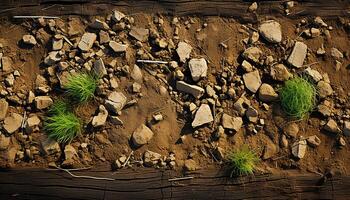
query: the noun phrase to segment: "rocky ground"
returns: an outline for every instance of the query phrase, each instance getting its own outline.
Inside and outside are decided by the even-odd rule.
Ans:
[[[173,17],[139,13],[130,16],[116,10],[109,15],[90,18],[71,17],[55,19],[28,19],[12,22],[2,21],[0,25],[0,82],[0,167],[46,167],[51,166],[74,167],[108,165],[114,170],[127,167],[149,167],[193,170],[216,167],[225,163],[227,153],[246,144],[262,158],[257,171],[276,172],[287,169],[324,173],[328,168],[336,168],[345,173],[350,163],[348,142],[350,134],[349,83],[350,82],[349,19],[342,18],[327,20],[316,17],[293,20],[286,18],[260,17],[258,24],[242,24],[232,19],[213,17]],[[75,112],[84,120],[84,132],[69,144],[60,144],[47,138],[43,126],[47,109],[55,100],[66,97],[61,87],[68,75],[81,71],[93,71],[102,76],[94,100],[75,108]],[[318,102],[314,112],[304,120],[292,120],[284,113],[279,104],[278,91],[285,81],[300,73],[312,78],[318,90]],[[254,4],[248,10],[253,13],[256,9]]]

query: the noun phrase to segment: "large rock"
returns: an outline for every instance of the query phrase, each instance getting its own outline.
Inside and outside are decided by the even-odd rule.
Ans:
[[[274,43],[278,43],[282,41],[282,33],[281,26],[277,21],[273,20],[269,20],[264,22],[258,28],[260,34],[269,42]]]
[[[255,71],[248,73],[244,74],[243,76],[243,80],[247,89],[254,93],[256,93],[262,83],[258,70],[255,70]]]
[[[3,127],[8,134],[11,134],[15,132],[21,127],[23,118],[22,115],[15,113],[10,113],[10,115],[4,119],[4,123]]]
[[[9,57],[4,56],[4,57],[1,58],[1,64],[0,66],[2,67],[2,71],[6,73],[11,72],[13,69],[12,65],[13,65],[12,59]]]
[[[60,57],[59,51],[52,51],[52,53],[51,51],[45,59],[44,58],[44,63],[47,65],[52,65],[61,60],[61,55]]]
[[[123,109],[123,108],[127,102],[127,98],[125,96],[122,92],[117,92],[113,91],[108,97],[108,100],[106,100],[105,105],[108,110],[116,114]]]
[[[191,45],[188,44],[184,42],[179,42],[176,51],[179,57],[181,63],[182,61],[182,63],[186,62],[186,61],[190,56],[190,52],[191,54],[192,49]]]
[[[53,101],[50,96],[37,96],[36,98],[35,96],[34,102],[37,109],[42,110],[40,109],[45,109],[52,105],[53,103]]]
[[[78,45],[78,48],[83,51],[89,51],[93,45],[96,40],[97,36],[95,33],[90,33],[86,32],[88,33],[84,33]]]
[[[259,99],[264,102],[269,102],[274,101],[278,98],[278,94],[275,91],[271,85],[264,83],[260,86],[259,91]]]
[[[36,45],[37,43],[37,42],[34,36],[30,35],[24,35],[22,39],[24,44],[32,45]]]
[[[206,60],[203,58],[199,58],[201,59],[191,59],[189,62],[189,67],[191,74],[192,78],[194,81],[198,81],[200,78],[208,76],[207,75],[207,69],[208,69]]]
[[[177,81],[176,83],[176,87],[179,91],[191,94],[193,96],[198,99],[204,94],[205,90],[202,88],[196,85],[192,85],[188,84],[183,81]]]
[[[142,42],[146,42],[148,40],[149,34],[149,29],[142,28],[138,27],[132,27],[129,33],[129,35],[136,39],[137,40]]]
[[[222,120],[222,125],[225,129],[234,130],[236,132],[238,132],[241,128],[243,124],[243,121],[241,117],[234,117],[229,115],[225,113],[224,113],[221,120]]]
[[[0,99],[0,121],[4,120],[6,116],[8,108],[8,104],[9,105],[7,101],[4,99]]]
[[[307,144],[306,140],[302,140],[295,142],[292,146],[292,152],[293,156],[299,159],[302,159],[305,155],[307,148]]]
[[[318,93],[320,98],[325,98],[329,96],[333,93],[333,90],[330,84],[324,81],[319,81],[317,85]]]
[[[109,46],[115,53],[119,53],[126,52],[126,51],[128,47],[128,45],[120,43],[118,43],[114,41],[111,41],[109,42]]]
[[[212,114],[211,110],[208,104],[202,104],[197,111],[195,115],[195,117],[192,123],[192,127],[194,128],[211,122],[214,120]]]
[[[102,105],[99,106],[99,111],[98,115],[93,117],[92,124],[93,127],[99,127],[104,125],[106,121],[108,116],[108,112],[104,106]]]
[[[270,74],[273,79],[279,81],[285,81],[292,77],[292,75],[288,70],[286,66],[282,64],[278,64],[271,67],[271,69]]]
[[[107,75],[107,71],[106,69],[103,61],[101,57],[100,59],[99,59],[94,62],[94,66],[93,69],[96,75],[98,75],[100,77]]]
[[[154,134],[151,129],[150,129],[145,125],[143,124],[140,126],[133,132],[132,137],[132,143],[137,147],[148,143],[152,138]]]
[[[307,137],[307,139],[306,139],[308,144],[313,147],[316,147],[320,145],[321,143],[320,137],[319,139],[316,135],[311,136]]]
[[[307,45],[302,42],[298,42],[298,40],[295,44],[291,54],[290,55],[287,61],[289,64],[295,67],[300,68],[303,66],[303,63],[306,57],[307,51]]]
[[[245,50],[242,54],[243,58],[247,59],[248,60],[252,61],[256,63],[258,63],[261,56],[262,56],[263,52],[257,47],[250,47],[246,49]]]

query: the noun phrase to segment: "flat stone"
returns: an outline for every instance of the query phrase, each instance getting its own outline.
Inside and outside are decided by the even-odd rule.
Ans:
[[[307,45],[302,42],[298,42],[298,40],[295,44],[291,54],[290,55],[287,61],[289,64],[297,68],[301,68],[303,65],[304,61],[306,57],[307,51]]]
[[[39,117],[36,115],[32,115],[34,116],[29,117],[26,122],[25,125],[25,129],[26,133],[30,133],[34,131],[32,130],[39,125],[41,121]]]
[[[99,106],[99,111],[98,115],[93,117],[92,124],[93,127],[99,127],[104,126],[108,116],[108,112],[104,106],[102,105]]]
[[[73,164],[78,160],[78,156],[77,152],[73,146],[68,144],[67,146],[66,144],[64,151],[65,159],[62,164],[62,165],[67,166],[69,166]]]
[[[23,118],[22,115],[15,113],[10,113],[9,116],[4,119],[4,123],[3,127],[5,131],[9,134],[11,134],[15,132],[21,127]]]
[[[52,50],[57,51],[61,50],[63,47],[63,39],[53,39],[52,42]]]
[[[96,19],[89,25],[89,26],[94,29],[102,30],[106,30],[110,29],[107,23],[103,21]]]
[[[30,35],[24,35],[22,38],[24,44],[32,45],[36,45],[37,43],[37,42],[34,36]]]
[[[325,98],[331,95],[332,95],[333,91],[333,90],[330,84],[324,81],[319,81],[317,85],[318,93],[318,94],[320,98]]]
[[[84,33],[78,45],[78,48],[83,51],[89,51],[92,47],[95,41],[96,41],[97,35],[94,33],[90,33],[86,32],[88,33]]]
[[[59,51],[51,51],[48,55],[44,60],[44,63],[47,65],[52,65],[60,61],[61,59],[61,55],[60,57]]]
[[[251,107],[250,107],[246,110],[245,114],[248,120],[253,123],[257,123],[258,119],[258,112],[255,108]]]
[[[105,105],[107,109],[113,113],[117,114],[120,110],[121,111],[126,104],[127,103],[127,99],[123,93],[122,92],[118,92],[114,91],[108,96],[108,100],[106,100]]]
[[[197,111],[195,115],[195,117],[192,123],[192,127],[194,128],[211,122],[214,120],[212,114],[211,110],[208,104],[202,104]]]
[[[7,75],[4,81],[6,85],[10,87],[14,85],[15,78],[13,74],[8,74],[10,75]]]
[[[141,91],[142,85],[136,82],[135,81],[132,85],[132,91],[135,93],[140,93]]]
[[[9,146],[10,142],[10,137],[6,137],[4,134],[0,134],[0,151],[6,150]]]
[[[271,67],[271,69],[270,74],[273,79],[279,81],[285,81],[291,78],[292,76],[292,75],[288,70],[286,66],[282,64],[278,64]]]
[[[263,22],[258,29],[260,34],[269,42],[274,43],[278,43],[282,41],[282,32],[280,23],[274,20],[270,20]]]
[[[185,63],[187,59],[189,59],[191,51],[192,51],[192,49],[191,45],[188,44],[184,42],[179,42],[176,51],[179,57],[180,61],[180,62]]]
[[[255,63],[259,63],[259,60],[263,53],[258,47],[250,47],[246,49],[245,50],[242,54],[243,58],[248,59],[246,60],[253,61]]]
[[[49,138],[47,138],[41,142],[42,148],[43,149],[45,154],[48,155],[60,154],[61,152],[60,146],[59,145],[57,141],[56,143],[56,141]]]
[[[350,121],[345,121],[344,124],[343,128],[343,132],[345,136],[350,136]]]
[[[292,148],[292,152],[293,156],[299,159],[302,159],[305,155],[307,148],[307,144],[306,140],[301,140],[299,141],[298,141],[294,143],[293,142]]]
[[[290,123],[288,124],[283,128],[283,132],[287,135],[293,138],[296,138],[297,137],[299,132],[299,128],[298,124],[294,123]]]
[[[143,77],[142,70],[136,65],[134,65],[134,67],[130,75],[136,82],[141,83],[142,83],[143,79]]]
[[[339,60],[344,58],[344,57],[343,53],[336,48],[331,48],[331,56],[335,59]]]
[[[253,67],[248,61],[244,60],[241,65],[245,72],[252,72],[253,71]]]
[[[100,59],[96,60],[94,63],[93,69],[97,76],[98,75],[100,77],[107,75],[107,71],[106,69],[103,61],[101,57]]]
[[[149,34],[149,29],[142,28],[138,27],[132,27],[129,33],[129,35],[136,39],[137,40],[141,42],[146,42],[148,40]]]
[[[229,115],[224,113],[221,120],[222,120],[222,124],[223,128],[233,130],[236,132],[238,132],[241,128],[243,124],[243,121],[241,117],[233,117]]]
[[[13,69],[12,65],[13,65],[12,59],[9,57],[4,56],[4,57],[1,58],[1,61],[2,71],[6,73],[11,72]]]
[[[53,103],[53,101],[50,96],[39,96],[35,97],[34,101],[36,108],[40,110],[45,109],[52,105]]]
[[[128,45],[120,43],[118,43],[114,41],[110,41],[109,44],[110,48],[116,53],[119,53],[126,52],[126,51],[128,47]]]
[[[162,159],[162,155],[158,153],[147,150],[147,152],[146,150],[143,156],[144,165],[147,167],[151,167],[157,165],[160,161]]]
[[[251,105],[249,100],[244,96],[241,97],[235,102],[233,106],[234,110],[236,110],[240,116],[244,116],[246,111],[246,108],[244,107],[247,107]]]
[[[201,59],[191,59],[189,62],[189,67],[193,81],[199,81],[199,79],[207,76],[207,69],[208,69],[206,60],[203,58],[199,58]]]
[[[255,71],[247,73],[243,75],[243,80],[247,89],[251,91],[252,93],[256,93],[260,86],[261,86],[262,82],[260,77],[259,72],[260,71],[256,70]]]
[[[108,32],[101,30],[99,33],[100,44],[102,44],[109,43],[110,41],[110,37],[108,33]]]
[[[274,101],[278,99],[278,95],[275,91],[271,85],[264,83],[260,86],[259,91],[259,99],[264,102],[269,102]]]
[[[315,135],[307,137],[307,139],[306,139],[308,144],[313,147],[316,147],[320,145],[321,144],[321,140]]]
[[[0,99],[0,121],[4,120],[7,114],[9,104],[8,103],[5,99]]]
[[[195,161],[192,159],[187,159],[189,160],[185,160],[184,165],[184,169],[187,171],[195,171],[197,168],[198,170],[198,168]]]
[[[123,122],[119,117],[115,116],[109,116],[109,119],[112,124],[117,125],[123,125],[124,123]]]
[[[196,85],[192,85],[188,84],[183,81],[177,81],[176,83],[176,87],[180,92],[184,92],[190,94],[196,98],[198,99],[204,94],[205,90],[202,88]]]
[[[308,68],[304,70],[305,74],[306,74],[312,78],[315,82],[320,82],[318,81],[322,80],[323,77],[322,76],[317,70],[311,69],[309,66]]]
[[[132,141],[134,145],[138,147],[139,146],[147,144],[152,138],[154,134],[151,129],[150,129],[145,125],[143,124],[140,126],[133,132],[132,137]]]
[[[119,22],[124,18],[125,18],[126,15],[123,13],[119,11],[115,10],[114,10],[112,14],[112,20],[115,22]]]
[[[340,128],[338,126],[336,121],[332,119],[329,119],[325,126],[324,127],[325,130],[331,133],[336,133],[334,134],[340,133]]]

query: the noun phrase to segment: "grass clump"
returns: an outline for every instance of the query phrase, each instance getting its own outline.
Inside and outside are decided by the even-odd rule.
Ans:
[[[71,113],[69,107],[68,103],[59,100],[52,105],[49,110],[49,115],[50,115],[45,121],[44,125],[44,129],[47,133],[48,137],[53,139],[60,143],[67,143],[73,140],[77,135],[81,133],[81,126],[82,128],[81,122],[77,116],[72,112]]]
[[[280,96],[281,104],[285,112],[289,115],[296,118],[301,118],[305,117],[308,113],[314,109],[316,102],[316,93],[317,95],[316,89],[313,84],[306,79],[301,77],[296,77],[286,81],[284,85],[280,91]]]
[[[253,174],[253,172],[259,159],[257,155],[251,150],[246,146],[243,146],[242,148],[236,151],[232,151],[228,156],[228,161],[230,165],[232,168],[231,177],[234,173],[234,175],[246,175]]]
[[[98,84],[97,82],[97,78],[91,74],[83,73],[73,75],[69,76],[67,82],[64,86],[67,91],[69,96],[74,100],[80,102],[78,103],[82,103],[86,102],[93,97]]]

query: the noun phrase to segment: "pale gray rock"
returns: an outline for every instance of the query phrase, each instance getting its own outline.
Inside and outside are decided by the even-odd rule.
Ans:
[[[306,57],[307,51],[307,45],[302,42],[297,41],[295,44],[291,54],[290,55],[287,61],[289,64],[297,68],[301,68],[303,65],[304,61]]]
[[[31,45],[36,45],[37,43],[37,42],[34,36],[30,35],[24,35],[22,38],[24,44]]]
[[[259,91],[259,99],[264,102],[269,102],[274,101],[278,99],[278,95],[275,91],[271,85],[264,83],[260,86]]]
[[[190,94],[196,98],[198,99],[204,94],[205,90],[202,88],[196,85],[192,85],[188,84],[183,81],[177,81],[176,83],[176,87],[180,92],[184,92]]]
[[[127,103],[127,99],[123,93],[122,92],[118,92],[114,91],[108,96],[108,100],[105,101],[105,105],[107,109],[113,113],[117,114],[120,110],[121,111],[126,104]]]
[[[191,74],[193,80],[195,81],[199,81],[199,79],[207,76],[207,69],[208,69],[206,60],[203,58],[199,58],[201,59],[191,59],[189,62],[189,67]]]
[[[269,42],[274,43],[278,43],[282,41],[282,31],[280,23],[274,20],[270,20],[263,22],[258,28],[260,35],[261,35]]]
[[[146,42],[148,40],[149,34],[149,29],[142,28],[138,27],[132,27],[129,33],[129,35],[136,39],[137,40],[141,42]]]
[[[243,75],[243,80],[247,89],[253,93],[256,93],[261,85],[262,83],[258,70],[255,70],[255,71],[247,73]]]
[[[99,127],[104,126],[108,116],[108,112],[104,106],[102,105],[99,106],[99,111],[98,115],[93,117],[92,124],[93,127]]]
[[[120,43],[114,41],[110,41],[109,43],[109,47],[116,53],[119,53],[126,52],[126,51],[128,47],[128,45]]]
[[[184,42],[179,42],[176,51],[179,57],[180,61],[180,62],[185,63],[187,59],[189,59],[191,51],[192,51],[192,49],[191,45],[188,44]]]
[[[243,121],[241,117],[234,117],[224,113],[221,120],[222,120],[222,124],[223,128],[233,130],[236,132],[238,132],[241,128],[243,124]]]
[[[195,117],[192,123],[192,127],[194,128],[211,122],[214,120],[212,114],[211,110],[208,104],[202,104],[197,111],[195,115]]]
[[[131,138],[134,145],[138,147],[146,144],[151,140],[154,134],[151,129],[150,129],[145,125],[143,124],[137,128],[133,133]]]
[[[292,148],[292,152],[293,156],[299,159],[301,159],[305,156],[307,148],[307,144],[306,140],[301,140],[299,141],[298,141],[294,143],[293,142]]]

